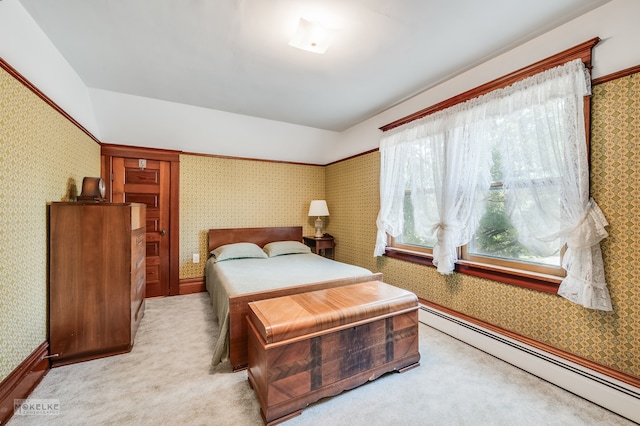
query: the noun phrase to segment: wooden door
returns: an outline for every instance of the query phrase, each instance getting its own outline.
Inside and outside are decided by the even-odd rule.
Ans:
[[[112,178],[111,187],[112,202],[133,202],[142,203],[147,206],[146,227],[146,297],[168,296],[170,292],[169,277],[170,239],[169,231],[170,209],[170,189],[171,163],[167,161],[151,160],[141,160],[137,158],[111,157]]]

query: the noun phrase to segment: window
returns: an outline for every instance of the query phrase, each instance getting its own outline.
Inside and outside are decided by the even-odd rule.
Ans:
[[[478,264],[485,264],[514,269],[519,269],[545,275],[563,277],[565,272],[561,267],[561,260],[562,248],[556,244],[550,254],[540,255],[533,253],[518,239],[518,231],[511,222],[506,210],[506,191],[502,182],[501,161],[501,156],[495,146],[492,150],[491,175],[492,180],[487,194],[485,210],[481,217],[477,228],[469,243],[461,247],[459,258]],[[411,197],[411,190],[407,189],[404,194],[403,225],[401,234],[392,239],[390,246],[397,249],[433,256],[433,249],[438,239],[433,235],[427,236],[421,235],[417,232],[413,215],[414,209]]]
[[[468,244],[461,247],[460,258],[471,262],[532,272],[545,275],[563,277],[565,273],[561,266],[563,248],[558,240],[551,241],[543,254],[538,250],[532,250],[527,242],[523,242],[519,232],[513,223],[508,210],[508,204],[509,192],[505,187],[503,179],[502,156],[499,149],[493,145],[490,165],[491,175],[491,183],[487,194],[485,208],[475,232]],[[549,179],[541,173],[537,173],[535,168],[531,168],[528,179],[543,192],[549,195],[548,200],[559,208],[560,197],[557,191],[557,186],[551,182],[562,178],[554,173],[553,179]],[[528,210],[531,202],[526,200]],[[542,167],[540,171],[550,171]]]
[[[599,241],[607,236],[604,216],[588,193],[588,171],[584,96],[589,95],[589,83],[583,60],[576,59],[535,74],[467,101],[427,115],[385,133],[381,141],[380,207],[375,255],[405,253],[415,257],[430,257],[439,272],[444,274],[476,268],[492,270],[507,282],[513,281],[513,276],[524,277],[524,281],[541,281],[541,274],[563,275],[562,267],[568,272],[559,287],[558,294],[584,306],[606,310],[611,308],[603,270]],[[392,236],[391,247],[387,251],[387,236]]]
[[[435,237],[431,236],[422,236],[417,234],[415,227],[415,222],[413,218],[413,213],[414,209],[411,199],[411,190],[406,190],[404,197],[404,218],[403,216],[404,223],[401,234],[393,240],[392,246],[408,250],[413,250],[419,252],[431,254],[433,247],[437,241]]]

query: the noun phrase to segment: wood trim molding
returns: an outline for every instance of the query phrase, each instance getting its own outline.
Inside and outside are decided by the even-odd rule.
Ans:
[[[475,265],[471,263],[462,261],[458,261],[455,265],[455,272],[478,277],[521,287],[553,294],[557,294],[561,279],[555,277],[551,278],[533,273],[530,274],[522,271],[512,271],[507,268],[491,267],[484,265]],[[434,267],[432,257],[424,254],[404,250],[391,247],[387,247],[385,253],[386,257],[397,259],[418,264],[429,267]]]
[[[338,160],[335,161],[327,164],[327,166],[339,163],[353,159],[362,156],[375,152],[379,151],[379,148],[375,148],[370,150],[357,154]]]
[[[605,83],[614,80],[632,75],[640,72],[640,65],[632,67],[615,72],[592,80],[592,86]]]
[[[0,424],[5,424],[14,414],[14,399],[27,399],[28,397],[42,379],[48,372],[50,368],[50,364],[47,357],[50,344],[46,341],[41,344],[15,369],[0,383]]]
[[[21,74],[10,65],[0,56],[0,67],[6,71],[17,80],[39,97],[46,103],[77,127],[97,143],[100,144],[102,143],[90,132],[72,117],[50,98],[42,92]]]
[[[582,60],[587,68],[591,70],[591,49],[601,40],[597,37],[559,53],[494,80],[450,98],[439,103],[421,110],[385,125],[379,128],[384,132],[400,126],[468,100],[507,86],[536,74],[578,58]]]
[[[224,155],[210,154],[191,152],[182,152],[182,154],[188,155],[209,157],[212,158],[228,159],[250,161],[267,162],[272,163],[291,164],[296,165],[315,166],[322,167],[325,165],[318,164],[298,162],[279,160],[274,160],[254,158],[244,157],[228,156]]]
[[[491,268],[484,265],[475,265],[463,262],[458,262],[455,267],[455,271],[464,274],[513,285],[525,288],[553,294],[557,294],[562,278],[544,279],[533,273],[527,274],[520,271],[511,271],[507,269],[497,268]]]
[[[179,265],[180,255],[180,241],[179,224],[180,220],[179,216],[180,208],[180,165],[178,156],[178,161],[171,161],[171,165],[170,170],[171,176],[170,199],[171,197],[170,210],[170,221],[169,228],[171,235],[179,237],[170,239],[170,253],[169,276],[170,281],[169,296],[180,294],[179,273],[180,263]]]
[[[264,159],[243,157],[230,156],[211,154],[207,154],[192,152],[180,152],[186,155],[201,156],[213,158],[230,159],[236,160],[253,161],[276,163],[299,165],[323,167],[335,164],[375,152],[379,151],[379,148],[374,148],[367,151],[363,152],[344,158],[325,164],[319,164],[296,162]]]
[[[546,352],[594,371],[636,387],[640,388],[640,378],[611,368],[563,350],[511,331],[457,311],[419,297],[419,302],[424,305],[443,312],[449,315],[487,329],[504,336]]]
[[[432,257],[419,253],[411,252],[403,250],[388,246],[385,251],[385,256],[391,258],[397,259],[422,265],[430,267],[435,267]]]
[[[178,294],[182,295],[202,292],[206,291],[205,278],[204,276],[200,277],[184,278],[179,280],[179,290]]]
[[[111,144],[103,143],[101,147],[101,155],[108,156],[122,157],[137,158],[137,157],[161,161],[179,161],[179,155],[183,152],[179,151],[155,148],[140,147],[134,146]]]

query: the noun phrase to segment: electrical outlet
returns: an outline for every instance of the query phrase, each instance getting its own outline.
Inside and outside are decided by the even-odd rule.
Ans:
[[[200,261],[200,254],[196,253],[193,253],[193,259],[192,257],[193,263],[199,263]]]

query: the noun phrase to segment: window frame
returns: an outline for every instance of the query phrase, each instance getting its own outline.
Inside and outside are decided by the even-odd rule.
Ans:
[[[554,266],[502,258],[479,254],[473,254],[469,253],[469,243],[460,247],[458,253],[458,257],[461,261],[465,261],[471,264],[484,265],[491,267],[500,268],[506,270],[520,271],[526,274],[547,275],[563,278],[566,274],[565,270],[561,268],[562,258],[566,249],[564,246],[560,248],[560,264],[556,267]],[[503,189],[503,182],[499,181],[495,181],[491,183],[491,189],[499,188]]]
[[[592,48],[601,40],[597,37],[578,45],[480,86],[390,123],[379,128],[384,132],[468,100],[507,86],[536,74],[576,59],[581,59],[587,69],[591,73]],[[494,262],[488,263],[478,262],[482,256],[464,259],[461,247],[459,254],[459,259],[455,267],[456,272],[488,279],[539,291],[556,294],[564,276],[564,269],[559,275],[549,274],[547,270],[543,269],[536,271],[512,268],[509,264],[498,265]],[[433,266],[433,260],[432,251],[426,247],[421,247],[395,243],[394,239],[388,236],[388,242],[385,252],[385,256],[428,266]],[[587,153],[589,156],[591,98],[587,95],[584,99],[584,112]]]

